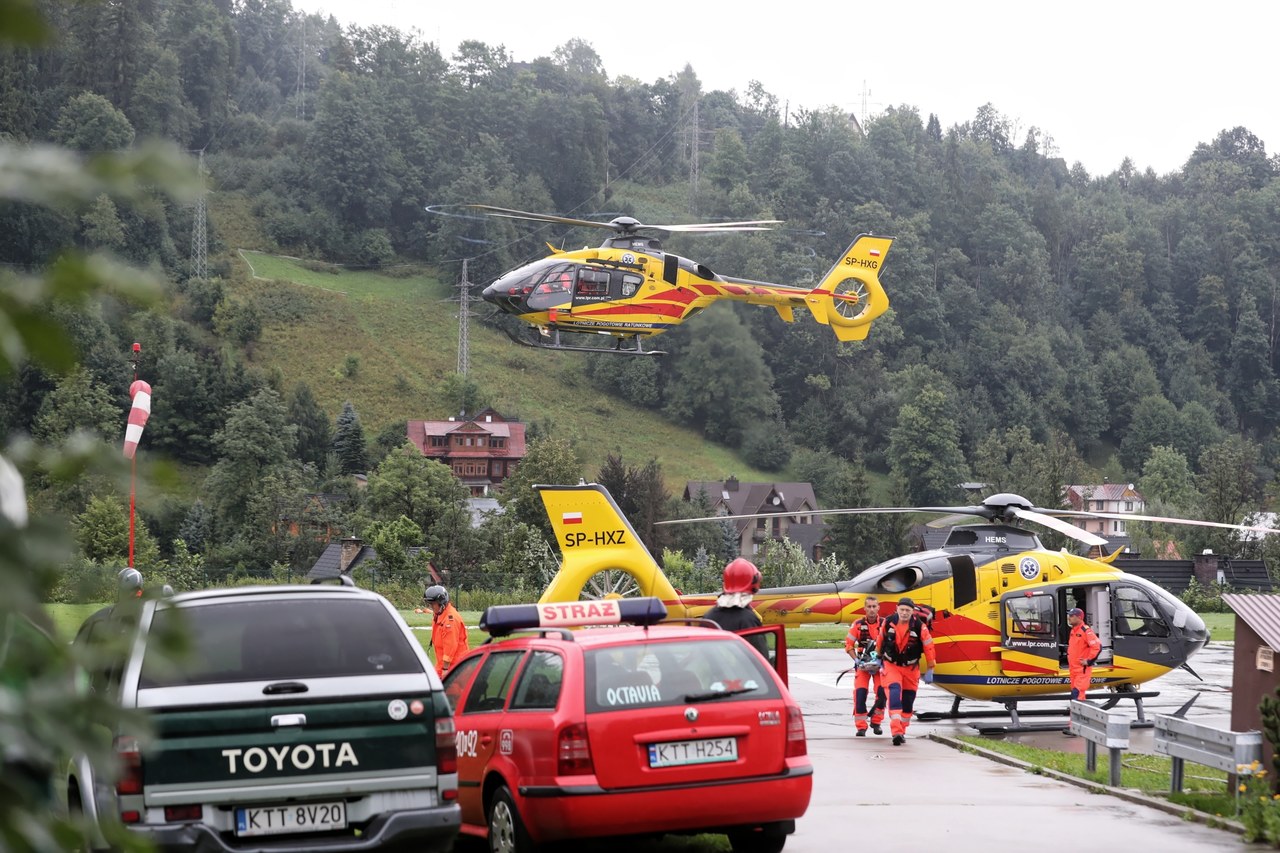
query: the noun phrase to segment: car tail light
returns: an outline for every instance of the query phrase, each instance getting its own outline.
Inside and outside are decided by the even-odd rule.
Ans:
[[[561,730],[558,743],[557,764],[557,775],[580,775],[593,774],[594,770],[586,724],[579,723],[567,726]]]
[[[198,821],[202,819],[203,815],[203,806],[198,805],[172,806],[166,806],[164,810],[164,814],[166,822],[190,821]]]
[[[435,724],[435,744],[437,767],[437,774],[454,774],[458,771],[457,754],[457,748],[455,736],[455,725],[452,717],[437,717]]]
[[[133,824],[141,822],[141,815],[139,811],[135,810],[127,810],[120,813],[121,822],[125,824]]]
[[[116,792],[121,795],[135,795],[143,793],[142,766],[142,760],[138,740],[133,737],[122,736],[115,738],[114,745],[120,764],[120,774],[116,784]]]
[[[807,744],[803,716],[799,707],[794,705],[787,705],[787,714],[786,745],[785,757],[807,756]]]

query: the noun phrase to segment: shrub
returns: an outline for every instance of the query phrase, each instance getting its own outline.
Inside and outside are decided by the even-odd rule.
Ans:
[[[1280,794],[1272,794],[1265,770],[1258,769],[1258,761],[1250,765],[1242,765],[1237,768],[1241,773],[1238,786],[1239,818],[1245,829],[1243,838],[1247,842],[1262,841],[1274,847],[1280,847]]]
[[[1198,613],[1224,613],[1230,611],[1222,599],[1223,593],[1233,593],[1233,588],[1225,582],[1217,582],[1210,584],[1202,584],[1193,576],[1188,587],[1181,596],[1181,600]]]

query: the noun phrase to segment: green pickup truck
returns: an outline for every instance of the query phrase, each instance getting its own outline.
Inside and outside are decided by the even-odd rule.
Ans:
[[[86,659],[101,662],[90,671],[91,689],[105,692],[129,712],[124,725],[101,734],[115,746],[113,767],[96,767],[83,755],[67,760],[64,789],[67,810],[87,816],[100,830],[94,843],[105,848],[123,832],[139,833],[160,848],[208,851],[353,851],[405,845],[422,852],[450,848],[460,825],[453,715],[429,660],[397,612],[382,596],[348,586],[286,586],[241,588],[189,593],[108,610],[89,618],[76,636]],[[112,644],[126,648],[124,654],[110,655]]]

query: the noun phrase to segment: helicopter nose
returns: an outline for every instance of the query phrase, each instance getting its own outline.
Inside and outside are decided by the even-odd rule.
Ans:
[[[1174,627],[1180,630],[1187,645],[1187,652],[1188,656],[1198,651],[1208,643],[1210,632],[1202,617],[1198,614],[1185,603],[1178,599],[1174,599],[1177,603],[1173,620]]]

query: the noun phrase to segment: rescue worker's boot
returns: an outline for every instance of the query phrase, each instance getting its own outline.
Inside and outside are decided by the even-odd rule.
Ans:
[[[867,729],[857,729],[855,735],[857,737],[865,737],[867,733]]]
[[[877,700],[871,711],[870,718],[870,724],[873,732],[877,735],[882,735],[883,731],[881,725],[885,713],[886,703],[881,694]]]
[[[905,743],[905,736],[901,734],[895,734],[893,737],[892,742],[894,746],[898,746]]]

